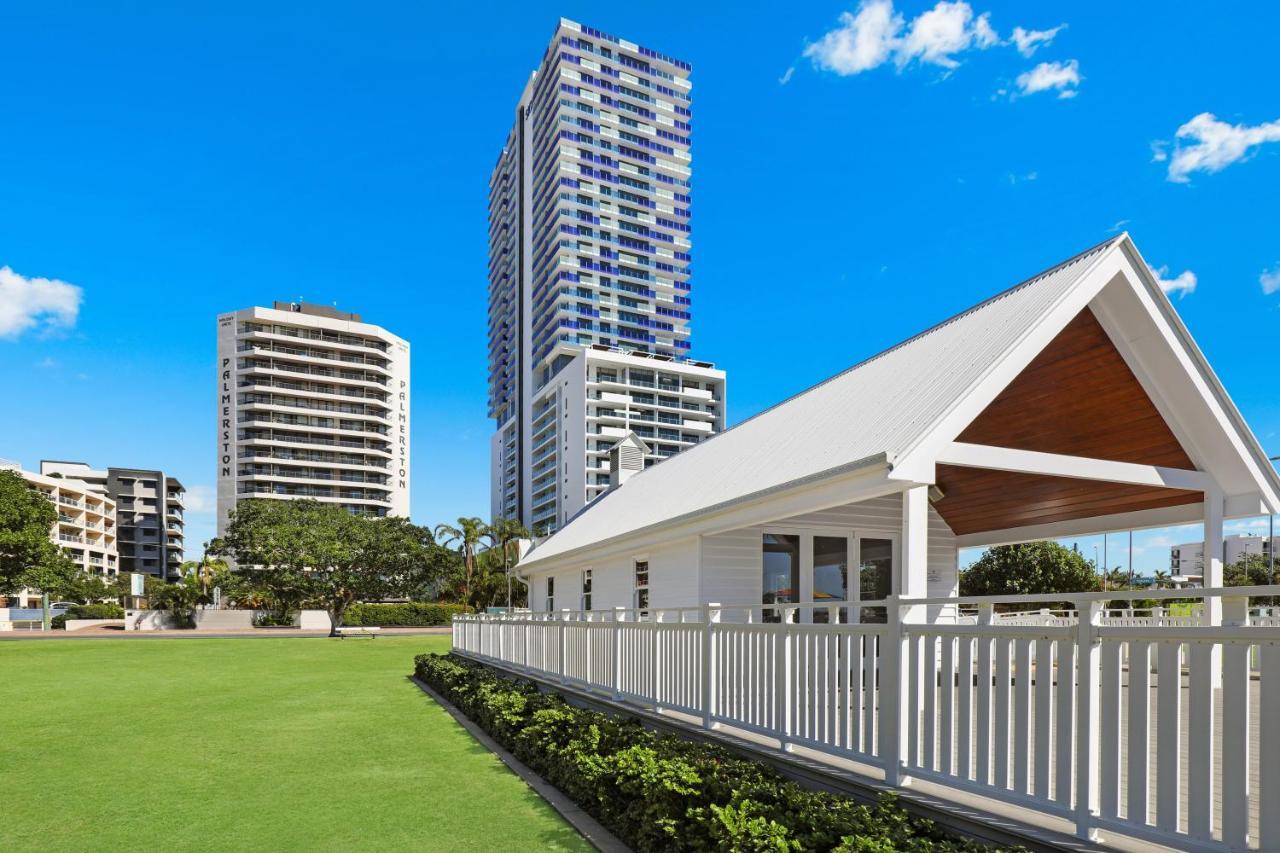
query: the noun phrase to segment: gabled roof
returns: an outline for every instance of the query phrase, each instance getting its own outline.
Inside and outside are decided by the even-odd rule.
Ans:
[[[536,563],[657,527],[682,521],[777,491],[877,463],[890,465],[932,435],[940,422],[1086,278],[1087,274],[1117,247],[1130,242],[1123,233],[1021,283],[629,479],[624,486],[608,491],[529,553],[521,568],[537,568]]]

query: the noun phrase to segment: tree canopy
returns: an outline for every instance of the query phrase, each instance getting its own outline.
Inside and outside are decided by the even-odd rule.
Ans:
[[[30,487],[17,472],[6,470],[0,472],[0,594],[10,594],[25,588],[36,589],[56,597],[76,583],[80,571],[70,559],[50,538],[50,533],[58,518],[58,512],[53,503]]]
[[[430,531],[401,518],[356,516],[341,507],[308,499],[288,501],[252,499],[240,502],[233,511],[224,537],[211,545],[211,552],[231,557],[252,585],[274,604],[278,612],[286,612],[311,602],[326,608],[335,629],[342,624],[343,613],[353,603],[361,600],[376,601],[404,594],[409,588],[429,582],[429,575],[436,567],[431,552],[434,542]]]
[[[1096,591],[1100,584],[1091,564],[1076,552],[1050,540],[991,547],[968,569],[961,574],[960,591],[961,596],[994,595],[1036,595]]]

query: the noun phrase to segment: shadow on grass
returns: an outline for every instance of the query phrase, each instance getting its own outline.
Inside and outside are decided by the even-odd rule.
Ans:
[[[412,675],[405,675],[403,686],[413,691],[430,709],[446,718],[448,725],[466,739],[468,755],[487,756],[493,760],[484,764],[494,775],[513,779],[523,784],[526,801],[532,806],[545,811],[560,820],[558,829],[541,831],[536,837],[541,843],[541,849],[592,850],[592,846],[540,795],[503,762],[499,756],[479,741],[445,708],[421,688]]]

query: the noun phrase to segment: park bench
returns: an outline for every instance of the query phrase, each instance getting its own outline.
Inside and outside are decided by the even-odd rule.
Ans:
[[[339,627],[335,630],[338,636],[345,639],[348,636],[367,636],[372,639],[376,637],[381,628],[377,627],[356,626],[350,627]]]

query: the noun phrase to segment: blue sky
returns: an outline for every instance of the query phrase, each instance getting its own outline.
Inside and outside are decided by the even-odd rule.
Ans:
[[[411,340],[414,350],[413,517],[430,523],[488,511],[488,422],[485,414],[486,184],[521,89],[561,14],[690,61],[694,66],[694,353],[729,370],[729,421],[740,420],[1124,227],[1171,286],[1178,309],[1270,454],[1280,454],[1280,411],[1271,346],[1280,311],[1280,98],[1274,81],[1275,4],[1219,4],[1212,14],[1167,4],[807,2],[776,4],[669,3],[205,4],[67,4],[52,2],[0,9],[7,72],[0,77],[0,269],[0,456],[34,467],[42,457],[166,469],[193,490],[189,542],[210,537],[214,450],[214,319],[217,312],[299,296],[353,310]],[[1165,565],[1163,543],[1200,535],[1191,529],[1137,535],[1139,569]]]

